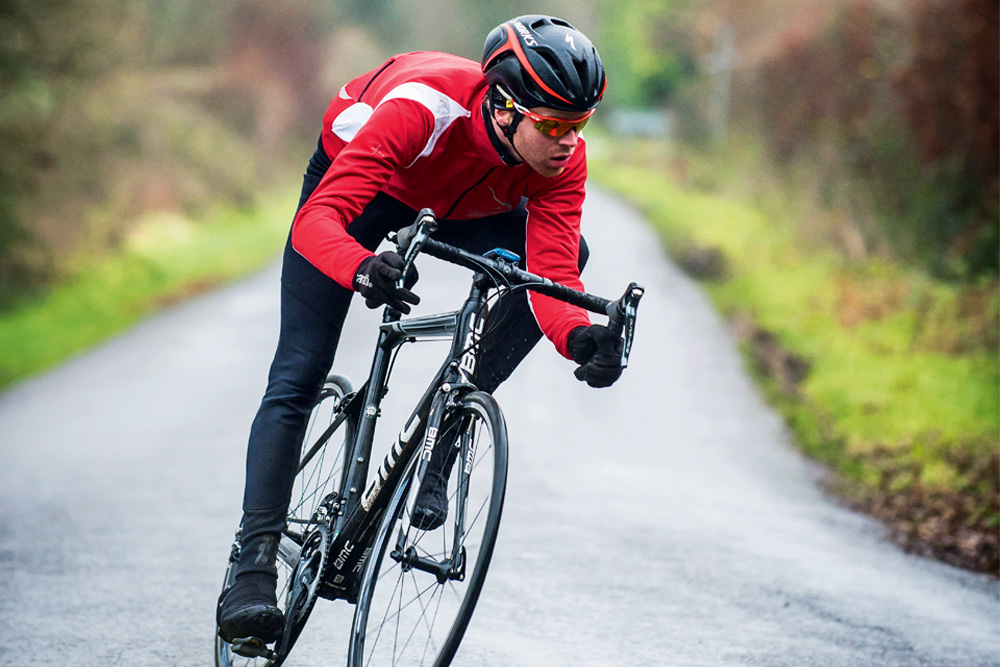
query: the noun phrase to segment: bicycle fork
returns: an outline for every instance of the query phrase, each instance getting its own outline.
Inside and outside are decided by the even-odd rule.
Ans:
[[[476,388],[470,384],[453,385],[447,382],[440,387],[432,408],[418,469],[412,478],[422,484],[435,448],[443,446],[457,448],[463,461],[458,473],[458,510],[452,520],[454,525],[453,542],[450,555],[440,560],[429,556],[421,556],[414,545],[408,545],[409,541],[419,542],[419,534],[415,539],[411,532],[399,529],[394,550],[389,555],[400,564],[404,572],[414,569],[434,575],[440,585],[449,580],[464,581],[466,566],[465,549],[460,538],[464,534],[468,477],[472,467],[464,462],[474,454],[469,449],[474,446],[474,440],[463,437],[461,422],[455,425],[459,430],[453,445],[438,438],[441,433],[441,425],[447,412],[452,411],[464,393]]]

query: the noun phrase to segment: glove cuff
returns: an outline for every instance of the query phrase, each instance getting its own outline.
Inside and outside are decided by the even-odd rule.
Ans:
[[[371,288],[373,284],[370,276],[371,268],[371,263],[376,260],[376,255],[370,255],[361,261],[355,270],[352,285],[355,291],[362,293]]]

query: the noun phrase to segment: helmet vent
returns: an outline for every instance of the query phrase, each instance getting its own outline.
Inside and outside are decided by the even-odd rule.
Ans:
[[[554,53],[549,49],[538,49],[536,52],[537,56],[541,58],[554,72],[559,72],[561,68],[561,64],[558,55]]]

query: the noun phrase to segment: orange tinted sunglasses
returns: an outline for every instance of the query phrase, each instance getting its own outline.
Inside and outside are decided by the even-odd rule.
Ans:
[[[571,119],[557,118],[538,114],[531,111],[504,95],[506,99],[508,108],[513,108],[531,120],[537,130],[550,137],[560,137],[571,130],[575,130],[579,133],[596,110],[592,109],[582,116]]]

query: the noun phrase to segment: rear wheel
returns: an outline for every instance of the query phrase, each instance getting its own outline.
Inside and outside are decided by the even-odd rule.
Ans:
[[[364,574],[354,620],[348,659],[348,667],[435,665],[439,667],[450,664],[467,627],[480,594],[496,540],[504,496],[507,468],[507,436],[502,414],[493,397],[480,391],[468,394],[442,421],[438,443],[459,447],[458,460],[448,480],[448,518],[440,528],[422,532],[411,525],[410,519],[418,485],[415,461],[391,499]]]
[[[350,381],[342,375],[331,375],[325,383],[310,416],[303,441],[300,468],[295,478],[288,514],[286,528],[281,537],[276,564],[278,575],[277,595],[286,619],[285,633],[272,650],[261,646],[259,655],[240,655],[253,652],[253,647],[237,647],[215,636],[215,662],[217,667],[276,667],[281,664],[301,632],[315,603],[319,579],[325,565],[330,538],[323,517],[331,512],[339,496],[344,471],[346,443],[351,442],[356,424],[355,417],[346,418],[333,432],[325,433],[340,413],[344,398],[353,391]],[[224,590],[233,584],[239,547],[238,535],[225,575]]]

